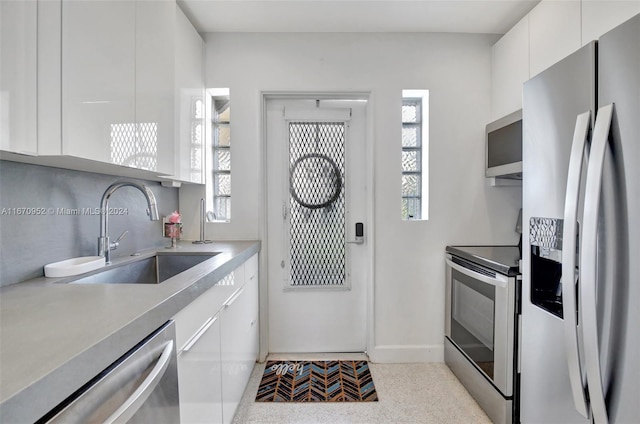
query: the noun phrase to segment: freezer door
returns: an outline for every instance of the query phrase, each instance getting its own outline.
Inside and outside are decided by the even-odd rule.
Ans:
[[[593,118],[595,111],[595,90],[596,46],[592,42],[524,84],[523,99],[523,226],[523,270],[521,374],[521,422],[526,423],[589,423],[588,419],[579,414],[574,405],[565,342],[564,319],[531,303],[531,231],[545,231],[531,227],[531,218],[551,218],[551,220],[538,219],[533,222],[552,222],[563,219],[566,194],[569,160],[578,116],[590,111]],[[578,229],[580,227],[582,205],[578,204]]]
[[[599,363],[604,391],[606,414],[610,423],[625,423],[638,422],[640,415],[639,395],[640,391],[640,363],[638,356],[640,347],[640,243],[640,14],[600,38],[598,52],[598,106],[614,105],[610,132],[604,153],[597,225],[596,306],[599,350],[600,354]]]

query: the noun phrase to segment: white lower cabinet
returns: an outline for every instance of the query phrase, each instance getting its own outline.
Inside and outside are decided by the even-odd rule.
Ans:
[[[248,382],[257,358],[258,334],[257,315],[258,311],[257,294],[257,283],[255,279],[248,282],[226,301],[221,313],[221,344],[223,399],[223,420],[224,424],[231,423]]]
[[[256,254],[192,302],[174,317],[178,350],[178,369],[181,423],[231,423],[248,382],[258,355],[258,258]]]
[[[220,334],[220,328],[219,313],[208,319],[180,353],[178,357],[180,409],[181,423],[222,423],[222,392]]]

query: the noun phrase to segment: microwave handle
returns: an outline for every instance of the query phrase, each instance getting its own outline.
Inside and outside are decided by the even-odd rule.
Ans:
[[[562,272],[562,286],[564,339],[573,401],[576,409],[584,418],[589,418],[588,403],[585,393],[586,384],[579,353],[578,330],[576,296],[576,243],[578,232],[577,222],[581,181],[583,166],[583,158],[585,153],[591,118],[591,112],[587,111],[577,116],[569,163],[565,202],[563,229]]]
[[[455,263],[447,256],[446,261],[448,266],[474,279],[490,285],[499,287],[503,288],[507,287],[508,283],[508,278],[501,275],[497,275],[496,278],[489,277],[459,265]]]

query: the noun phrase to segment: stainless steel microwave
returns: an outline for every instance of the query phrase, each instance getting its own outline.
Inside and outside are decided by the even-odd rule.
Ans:
[[[486,177],[498,177],[516,179],[522,179],[522,110],[519,110],[491,123],[486,126]]]

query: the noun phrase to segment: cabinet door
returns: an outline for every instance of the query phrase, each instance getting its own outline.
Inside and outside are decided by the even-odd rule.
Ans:
[[[135,67],[136,71],[135,86],[137,137],[134,156],[128,166],[169,174],[174,174],[175,145],[174,140],[174,47],[175,25],[175,3],[170,1],[156,1],[140,0],[136,2],[135,21]]]
[[[38,112],[37,121],[37,149],[38,155],[58,156],[62,154],[62,61],[62,0],[37,1],[38,16],[37,63],[37,108]]]
[[[585,45],[592,41],[597,39],[602,35],[631,18],[640,12],[640,0],[582,0],[582,45]]]
[[[178,370],[181,423],[222,423],[221,353],[220,348],[220,324],[217,314],[203,323],[202,327],[192,337],[178,357]]]
[[[106,0],[87,1],[81,0],[63,0],[62,7],[62,111],[63,154],[97,161],[168,174],[172,174],[174,169],[174,49],[175,3],[167,1],[125,0],[114,1]]]
[[[176,141],[178,152],[176,156],[176,179],[196,183],[204,183],[204,115],[205,111],[204,98],[204,64],[203,60],[204,48],[204,43],[202,39],[180,8],[176,5],[175,71],[176,87]]]
[[[252,369],[258,357],[259,351],[259,278],[258,255],[257,253],[245,263],[245,282],[247,301],[246,305],[247,317],[247,332],[248,334],[245,352],[245,363],[247,368]]]
[[[33,1],[1,1],[0,7],[0,150],[31,155],[37,154],[37,102],[37,3]]]
[[[110,163],[128,165],[136,152],[135,135],[135,88],[136,76],[135,13],[136,1],[99,1],[63,0],[62,7],[62,113],[63,154]]]
[[[580,27],[581,23],[580,0],[555,1],[547,0],[539,3],[529,14],[530,38],[530,77],[533,77],[539,73],[575,51],[581,47],[581,32]]]
[[[245,284],[239,289],[226,301],[221,313],[221,335],[223,402],[223,423],[231,423],[243,394],[255,363],[255,356],[252,361],[248,360],[252,337],[251,322],[254,318],[251,309],[253,305],[250,298],[252,290]]]
[[[492,47],[492,76],[491,99],[491,121],[501,118],[522,108],[522,84],[529,79],[529,18],[526,16],[517,24]]]
[[[248,380],[244,376],[249,373],[243,359],[243,351],[246,343],[245,339],[248,335],[245,329],[246,318],[244,314],[247,298],[244,293],[245,287],[241,287],[237,297],[227,304],[221,313],[221,352],[223,396],[223,422],[227,424],[231,423],[241,399]]]

